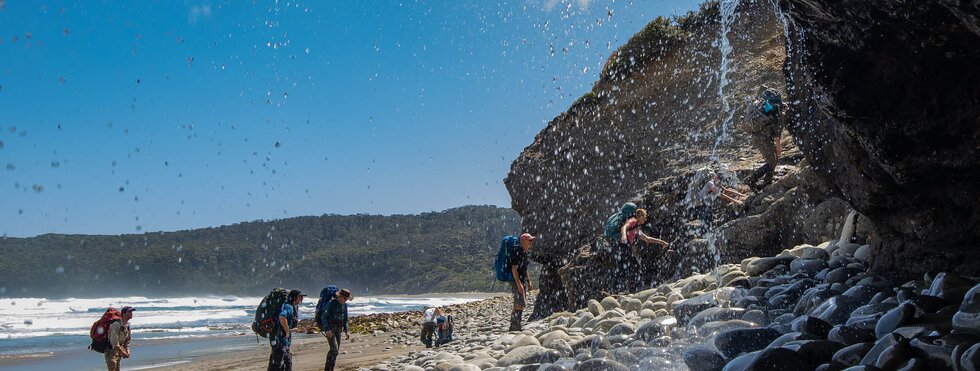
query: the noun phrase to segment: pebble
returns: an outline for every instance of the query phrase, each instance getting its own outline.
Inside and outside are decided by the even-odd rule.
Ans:
[[[780,336],[779,332],[770,328],[753,328],[749,329],[740,329],[723,332],[717,335],[714,339],[714,344],[721,354],[728,358],[732,358],[743,353],[759,350],[764,348],[771,342]]]

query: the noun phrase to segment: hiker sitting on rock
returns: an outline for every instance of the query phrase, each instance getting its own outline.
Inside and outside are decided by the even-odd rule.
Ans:
[[[783,103],[780,94],[771,88],[763,87],[764,90],[759,98],[747,103],[739,128],[750,135],[753,147],[759,151],[765,161],[765,165],[753,173],[746,181],[748,185],[760,191],[772,182],[781,152],[781,133],[785,125],[786,107]],[[759,178],[765,176],[762,185],[757,185]]]
[[[641,226],[647,222],[648,213],[646,209],[640,208],[635,211],[633,216],[627,219],[621,228],[621,236],[620,243],[630,248],[634,255],[638,257],[639,253],[637,243],[638,239],[649,244],[657,244],[665,248],[669,248],[669,243],[663,240],[649,236],[642,231]]]

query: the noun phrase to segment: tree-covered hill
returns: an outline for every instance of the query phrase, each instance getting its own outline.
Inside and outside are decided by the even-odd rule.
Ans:
[[[418,215],[329,215],[291,218],[272,221],[254,221],[225,226],[184,231],[118,235],[70,235],[48,234],[30,238],[0,238],[0,296],[19,297],[216,294],[261,295],[276,286],[301,288],[315,295],[324,284],[332,283],[351,288],[363,294],[474,291],[487,291],[493,282],[492,266],[501,236],[518,232],[521,218],[512,210],[490,206],[468,206]]]

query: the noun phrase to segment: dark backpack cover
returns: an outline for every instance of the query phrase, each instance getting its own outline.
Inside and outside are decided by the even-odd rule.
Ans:
[[[277,329],[278,321],[278,317],[283,305],[288,301],[289,290],[282,288],[275,288],[264,298],[257,308],[252,326],[252,330],[260,336],[267,337]]]
[[[503,238],[494,265],[495,276],[498,281],[506,282],[510,282],[514,280],[512,272],[509,268],[509,261],[514,249],[519,245],[519,239],[516,237],[508,235]]]
[[[108,336],[110,327],[113,322],[121,320],[121,312],[115,308],[109,307],[104,313],[101,318],[94,323],[93,324],[90,330],[90,337],[92,340],[88,348],[99,353],[103,353],[108,349],[110,344]]]
[[[322,315],[326,308],[328,303],[334,298],[339,290],[338,286],[332,285],[328,285],[321,290],[319,299],[317,303],[315,312],[314,317],[314,321],[316,325],[322,329],[326,327],[321,323]]]

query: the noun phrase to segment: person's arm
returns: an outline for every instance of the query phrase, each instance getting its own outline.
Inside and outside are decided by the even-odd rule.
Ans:
[[[349,340],[350,336],[349,337],[348,326],[349,319],[348,316],[348,307],[346,303],[345,303],[343,308],[344,312],[344,323],[343,323],[345,338]]]
[[[516,264],[512,265],[511,264],[511,268],[514,281],[515,280],[518,291],[521,295],[524,295],[525,291],[523,285],[523,284],[518,273],[517,265]]]
[[[630,222],[629,220],[625,223],[624,223],[620,230],[620,236],[621,234],[620,242],[623,243],[627,243],[628,241],[627,232],[630,226]]]
[[[743,199],[747,197],[747,195],[741,193],[733,189],[729,188],[724,188],[723,192],[727,194],[732,197],[736,198]]]
[[[723,193],[720,194],[720,198],[721,198],[732,203],[738,204],[741,205],[742,203],[742,201],[736,199],[723,192]]]
[[[284,338],[289,339],[290,337],[290,329],[289,329],[287,317],[280,314],[279,317],[279,323],[285,334]]]
[[[646,235],[644,232],[640,231],[638,235],[639,235],[640,239],[649,244],[658,244],[666,248],[667,247],[669,246],[669,243],[663,240],[650,236]]]

